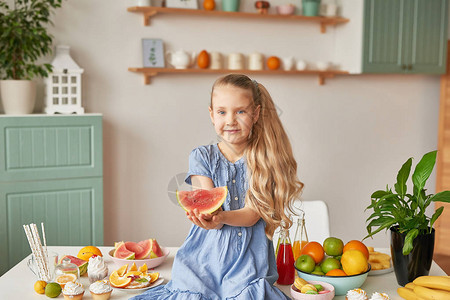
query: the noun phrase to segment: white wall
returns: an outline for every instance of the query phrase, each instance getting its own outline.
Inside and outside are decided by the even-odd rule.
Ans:
[[[104,113],[104,187],[105,245],[111,245],[114,241],[156,238],[165,246],[181,245],[191,225],[185,218],[183,210],[168,198],[168,184],[176,175],[187,171],[189,153],[194,147],[215,141],[215,135],[209,120],[207,108],[211,86],[217,75],[161,75],[154,78],[151,85],[144,85],[142,76],[127,71],[128,67],[141,67],[141,38],[163,38],[167,50],[183,48],[190,51],[215,50],[225,53],[240,51],[247,54],[257,50],[267,55],[293,56],[311,61],[332,60],[337,36],[334,28],[328,28],[327,34],[320,34],[319,25],[288,21],[213,18],[172,15],[155,16],[150,27],[143,26],[143,15],[126,12],[131,1],[87,0],[65,1],[55,17],[55,25],[52,29],[57,43],[70,45],[73,58],[85,71],[83,75],[83,104],[87,111]],[[398,169],[406,159],[412,156],[418,160],[423,153],[436,149],[439,93],[439,77],[411,75],[356,75],[335,77],[319,87],[317,77],[301,76],[258,75],[253,77],[268,87],[280,110],[281,118],[290,137],[299,166],[299,177],[305,184],[303,200],[323,199],[329,204],[332,235],[348,240],[362,238],[366,233],[364,208],[369,204],[371,192],[394,183]],[[367,244],[387,247],[388,236],[382,233]],[[36,112],[43,112],[43,88],[41,84]],[[434,191],[434,173],[428,185],[429,190]],[[248,9],[253,1],[244,0]],[[346,26],[357,26],[351,20]]]

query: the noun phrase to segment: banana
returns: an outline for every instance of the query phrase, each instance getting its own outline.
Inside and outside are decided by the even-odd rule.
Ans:
[[[409,282],[411,283],[407,283],[405,286],[405,288],[407,288],[413,290],[415,285],[413,282]]]
[[[420,297],[427,300],[446,300],[450,299],[450,292],[441,290],[432,289],[418,285],[417,284],[414,288],[414,293]]]
[[[415,295],[414,291],[408,288],[404,287],[401,287],[397,289],[397,292],[399,296],[406,300],[424,300],[426,299],[419,297],[416,293]]]
[[[441,276],[420,276],[413,281],[414,284],[430,288],[443,290],[448,291],[450,291],[450,278],[446,278]]]

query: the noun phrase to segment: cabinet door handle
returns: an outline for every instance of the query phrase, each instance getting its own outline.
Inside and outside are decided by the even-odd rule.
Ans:
[[[409,64],[407,68],[408,70],[412,70],[412,64]]]
[[[402,70],[406,70],[407,66],[404,64],[402,64],[401,68]]]

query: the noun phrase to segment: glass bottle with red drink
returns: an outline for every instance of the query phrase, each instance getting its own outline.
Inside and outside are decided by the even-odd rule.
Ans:
[[[280,241],[278,249],[276,264],[277,262],[277,269],[279,277],[277,283],[281,285],[289,285],[294,283],[295,277],[295,273],[293,252],[289,236],[289,231],[282,223],[280,234]]]

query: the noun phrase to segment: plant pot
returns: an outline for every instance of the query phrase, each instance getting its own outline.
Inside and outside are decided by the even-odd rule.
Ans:
[[[5,114],[32,114],[35,104],[36,94],[36,83],[30,80],[0,80],[0,87],[1,97]]]
[[[240,4],[240,0],[222,0],[222,10],[225,11],[231,12],[235,12],[239,11]]]
[[[398,232],[398,226],[390,227],[391,237],[391,252],[394,269],[398,284],[402,286],[412,281],[416,278],[420,276],[428,275],[431,267],[434,249],[435,231],[433,228],[431,233],[425,234],[420,234],[414,239],[412,251],[407,255],[403,255],[402,251],[406,234]]]
[[[302,3],[302,7],[303,15],[306,16],[317,16],[319,15],[320,1],[321,0],[303,0]]]

